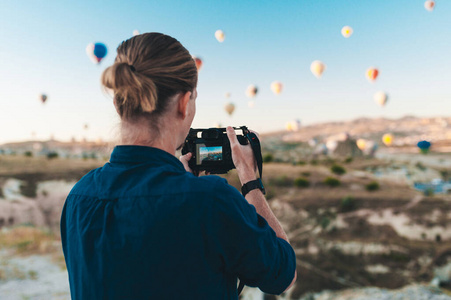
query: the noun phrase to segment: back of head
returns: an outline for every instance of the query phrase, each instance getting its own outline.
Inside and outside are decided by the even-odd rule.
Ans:
[[[117,49],[117,55],[114,64],[106,69],[102,75],[101,81],[104,87],[113,90],[115,106],[122,120],[131,122],[142,117],[147,117],[155,119],[164,113],[174,95],[193,91],[197,84],[197,69],[194,61],[187,49],[182,46],[180,42],[169,36],[159,33],[145,33],[131,38],[121,43]]]

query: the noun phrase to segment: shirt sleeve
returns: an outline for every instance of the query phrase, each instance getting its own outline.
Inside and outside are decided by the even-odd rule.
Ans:
[[[271,294],[280,294],[289,286],[293,279],[296,267],[296,258],[293,250],[289,243],[282,239],[277,237],[275,233],[264,218],[257,213],[255,207],[249,204],[245,198],[233,187],[223,181],[216,184],[215,193],[210,202],[208,239],[211,250],[219,259],[225,272],[235,275],[248,286],[260,288],[263,292]]]

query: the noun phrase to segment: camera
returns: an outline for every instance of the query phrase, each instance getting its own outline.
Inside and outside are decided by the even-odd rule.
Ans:
[[[235,168],[232,158],[230,143],[226,132],[226,128],[195,129],[191,128],[183,146],[182,151],[183,156],[187,153],[191,152],[192,156],[188,164],[195,174],[197,174],[201,171],[205,171],[214,174],[222,174],[226,173],[230,170]],[[246,126],[234,127],[234,130],[242,130],[242,135],[237,134],[238,141],[241,145],[245,145],[249,143],[248,138],[249,130]]]

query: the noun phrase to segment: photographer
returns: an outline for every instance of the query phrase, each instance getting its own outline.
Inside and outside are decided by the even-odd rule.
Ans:
[[[114,105],[121,119],[121,145],[115,147],[107,164],[88,173],[75,185],[66,199],[61,220],[61,235],[70,284],[72,299],[237,299],[237,277],[248,286],[258,287],[266,293],[280,294],[295,281],[296,258],[284,232],[258,188],[248,191],[246,198],[219,176],[194,176],[188,166],[190,152],[178,160],[175,156],[176,150],[181,148],[190,129],[195,113],[197,70],[190,53],[175,38],[157,33],[146,33],[122,42],[118,48],[115,63],[104,71],[101,84],[114,92]],[[227,132],[232,150],[232,157],[242,184],[255,180],[255,160],[250,145],[240,145],[234,132],[230,127]]]

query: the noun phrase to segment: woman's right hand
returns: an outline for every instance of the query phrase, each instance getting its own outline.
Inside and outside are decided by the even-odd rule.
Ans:
[[[256,171],[257,165],[253,151],[250,144],[245,145],[241,145],[237,139],[235,131],[232,127],[228,126],[227,129],[227,135],[230,142],[232,157],[233,162],[237,170],[238,175],[242,185],[248,182],[256,179]]]

